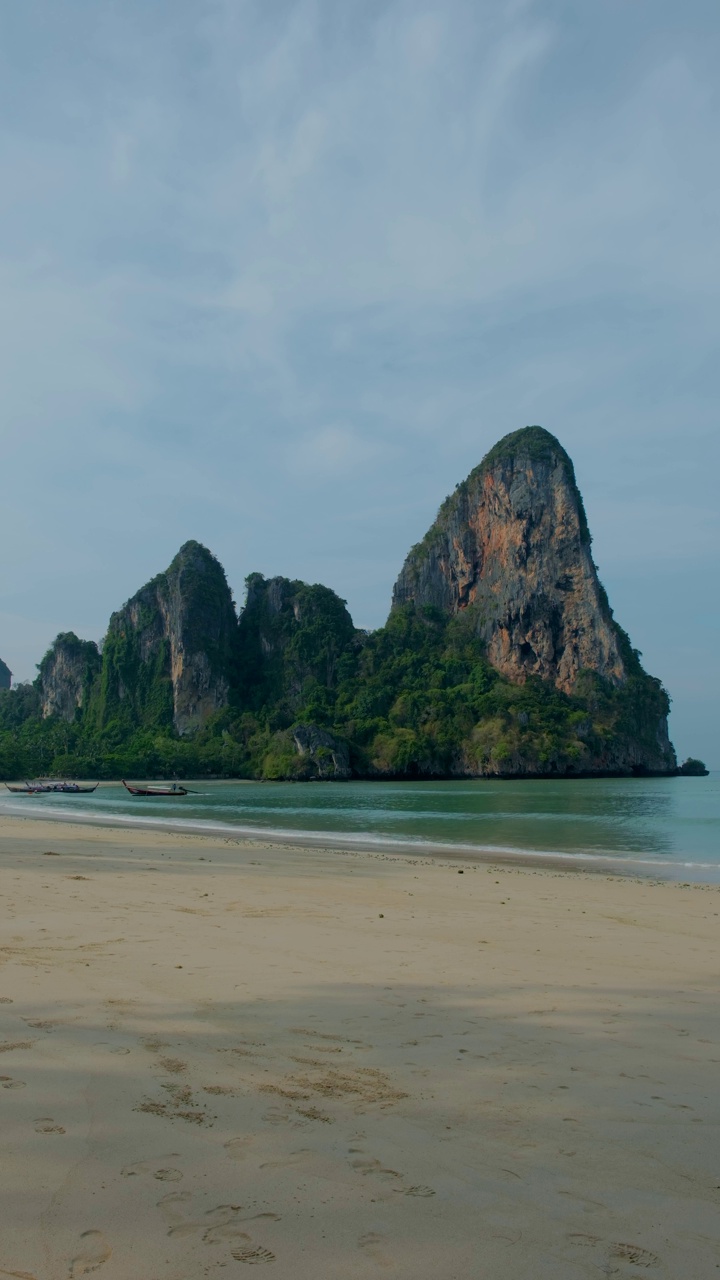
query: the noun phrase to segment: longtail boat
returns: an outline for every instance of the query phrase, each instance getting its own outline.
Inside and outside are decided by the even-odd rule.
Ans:
[[[97,788],[98,783],[88,786],[84,786],[71,782],[27,782],[20,786],[13,786],[6,783],[6,789],[16,794],[67,794],[72,795],[93,793]]]
[[[122,780],[122,784],[131,795],[137,797],[176,797],[185,796],[189,793],[186,788],[179,784],[174,784],[170,787],[164,786],[135,787]]]

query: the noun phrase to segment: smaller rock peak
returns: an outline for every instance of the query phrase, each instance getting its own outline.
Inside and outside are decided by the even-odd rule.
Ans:
[[[167,572],[181,568],[189,562],[196,566],[204,565],[211,569],[219,566],[219,562],[210,550],[201,543],[195,540],[188,540],[181,547],[173,559]]]
[[[0,689],[11,689],[12,673],[6,663],[0,658]]]
[[[294,584],[288,579],[281,576],[266,579],[261,572],[253,572],[245,579],[246,593],[244,606],[241,616],[246,615],[250,616],[257,609],[267,609],[271,613],[279,613],[287,599],[291,596]]]
[[[103,656],[105,677],[99,715],[102,724],[120,716],[146,727],[159,728],[172,724],[180,737],[202,727],[210,717],[227,705],[236,656],[237,622],[231,591],[222,566],[210,550],[194,539],[184,543],[167,569],[145,584],[111,619]]]
[[[43,717],[59,716],[69,722],[74,720],[78,711],[85,705],[94,681],[100,670],[101,658],[96,642],[81,640],[73,631],[58,634],[38,666],[38,675],[36,683],[40,692],[42,712]]]

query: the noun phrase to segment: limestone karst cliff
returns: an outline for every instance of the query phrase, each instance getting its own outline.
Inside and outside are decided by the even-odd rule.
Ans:
[[[153,579],[111,617],[103,651],[102,675],[94,709],[101,725],[117,717],[134,725],[172,727],[181,737],[201,727],[213,713],[227,706],[236,658],[237,622],[230,590],[222,566],[206,548],[192,540],[183,545],[167,570]]]
[[[79,639],[73,632],[65,632],[58,635],[39,665],[38,685],[42,718],[56,716],[71,723],[86,704],[94,683],[100,671],[101,659],[98,647],[94,642]]]
[[[297,712],[309,688],[330,690],[336,685],[339,659],[355,638],[355,629],[345,603],[330,588],[279,577],[266,579],[256,572],[247,578],[247,598],[238,623],[241,661],[240,704],[255,707],[267,702],[282,703],[290,715]]]
[[[581,693],[589,678],[597,678],[606,686],[622,689],[633,679],[632,697],[643,704],[642,723],[628,724],[624,740],[608,741],[600,767],[610,770],[627,768],[672,769],[677,764],[667,733],[667,700],[654,698],[659,683],[646,675],[627,638],[614,619],[590,552],[591,536],[571,460],[555,437],[537,425],[504,436],[444,503],[424,539],[411,549],[393,591],[393,610],[411,603],[420,608],[430,606],[452,616],[465,615],[492,666],[514,684],[535,676],[567,694]],[[637,698],[643,685],[650,703]]]
[[[503,438],[445,502],[424,540],[412,549],[397,582],[388,623],[374,632],[357,631],[344,601],[326,586],[254,573],[247,580],[247,599],[238,621],[223,569],[211,553],[197,542],[186,542],[171,564],[112,616],[102,650],[68,633],[59,637],[43,661],[36,682],[0,694],[0,754],[21,777],[49,767],[106,777],[208,775],[306,779],[554,776],[675,772],[677,762],[667,734],[669,699],[659,680],[648,675],[611,610],[591,556],[589,528],[570,459],[554,436],[534,426]]]
[[[0,689],[11,689],[12,675],[10,669],[4,661],[0,658]]]
[[[537,426],[515,432],[501,440],[445,502],[426,537],[410,551],[394,590],[393,604],[434,605],[451,614],[470,609],[476,631],[485,644],[491,665],[515,682],[535,674],[570,694],[581,671],[589,669],[617,686],[627,677],[619,637],[591,556],[590,537],[582,501],[568,454],[550,433]]]

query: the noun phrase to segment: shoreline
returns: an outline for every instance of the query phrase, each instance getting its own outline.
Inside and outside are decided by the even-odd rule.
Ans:
[[[478,773],[439,773],[411,775],[400,773],[333,775],[301,778],[288,776],[275,778],[259,777],[235,777],[217,774],[190,779],[195,782],[227,783],[231,785],[273,784],[307,786],[326,783],[341,786],[357,783],[379,783],[417,785],[438,782],[581,782],[595,780],[627,780],[641,782],[653,779],[708,777],[714,770],[705,768],[698,771],[684,771],[681,765],[673,769],[636,771],[602,770],[554,772]],[[69,781],[106,786],[123,786],[123,778],[69,778],[64,774],[39,774],[38,779],[51,782]],[[143,784],[156,785],[167,780],[163,776],[136,779]],[[0,785],[14,785],[25,782],[25,777],[0,779]]]
[[[8,805],[0,806],[0,822],[6,817],[13,820],[58,823],[113,830],[138,830],[150,833],[178,834],[207,840],[219,839],[236,841],[240,844],[259,842],[300,849],[406,858],[436,859],[445,863],[455,859],[471,864],[534,868],[675,883],[682,882],[690,875],[694,885],[720,886],[720,865],[691,862],[663,863],[656,859],[628,855],[621,857],[593,853],[540,851],[416,840],[405,840],[382,836],[269,827],[265,828],[193,819],[144,817],[122,814],[87,814],[45,810],[42,814],[24,814]],[[696,872],[715,873],[703,877]]]
[[[323,848],[127,826],[52,821],[28,815],[0,820],[0,1114],[5,1152],[0,1169],[0,1272],[38,1280],[93,1274],[104,1280],[189,1280],[263,1262],[274,1279],[427,1280],[485,1274],[513,1280],[585,1280],[602,1273],[629,1280],[647,1269],[659,1280],[706,1280],[719,1256],[716,1161],[720,888],[543,867]]]

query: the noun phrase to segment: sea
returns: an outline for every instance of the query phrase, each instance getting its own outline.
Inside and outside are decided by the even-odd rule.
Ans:
[[[704,777],[594,779],[576,780],[470,780],[423,782],[296,783],[200,781],[186,783],[193,793],[183,798],[133,798],[117,783],[104,783],[91,795],[0,795],[0,813],[221,835],[350,850],[382,850],[422,856],[548,861],[562,865],[702,883],[720,883],[720,771]]]

